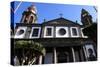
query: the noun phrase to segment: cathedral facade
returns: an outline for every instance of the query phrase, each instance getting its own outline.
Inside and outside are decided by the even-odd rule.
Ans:
[[[16,26],[14,31],[14,35],[11,39],[12,42],[11,43],[12,47],[11,52],[11,57],[12,63],[10,64],[13,64],[13,58],[16,56],[21,59],[20,57],[24,55],[22,53],[22,49],[16,48],[16,44],[15,46],[14,42],[19,41],[31,41],[40,43],[45,49],[45,55],[39,55],[39,57],[34,64],[51,64],[62,63],[73,62],[77,62],[94,61],[98,59],[96,59],[97,55],[97,51],[95,46],[96,44],[94,41],[87,36],[85,35],[84,34],[82,30],[86,27],[92,24],[92,16],[84,9],[81,10],[81,21],[83,25],[81,25],[76,22],[74,22],[65,18],[61,17],[51,20],[48,21],[44,20],[44,22],[40,24],[37,21],[37,11],[35,6],[33,5],[29,7],[28,6],[27,10],[22,13],[22,17],[20,23],[16,23]],[[23,56],[30,57],[32,53],[27,54]],[[24,53],[27,52],[28,48],[27,50],[26,48]],[[21,63],[21,60],[20,61]]]

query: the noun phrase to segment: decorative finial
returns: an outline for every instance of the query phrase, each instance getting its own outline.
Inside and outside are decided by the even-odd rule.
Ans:
[[[44,22],[46,22],[46,19],[43,19]]]
[[[59,14],[62,19],[63,14],[61,13]]]
[[[77,19],[76,22],[77,23],[78,23]]]

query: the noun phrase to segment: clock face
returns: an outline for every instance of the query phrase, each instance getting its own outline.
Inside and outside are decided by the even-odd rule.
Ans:
[[[59,29],[58,33],[59,31],[59,35],[65,35],[66,34],[66,30],[64,28],[60,28],[62,29]]]
[[[19,30],[17,35],[20,35],[24,33],[24,30],[22,29],[20,30]]]

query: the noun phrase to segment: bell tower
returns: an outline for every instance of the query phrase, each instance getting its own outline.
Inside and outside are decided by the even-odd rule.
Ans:
[[[81,21],[84,27],[86,27],[92,24],[92,16],[84,9],[82,9],[81,14]]]
[[[18,38],[29,38],[31,31],[32,26],[31,28],[31,26],[29,27],[26,25],[31,24],[29,25],[37,23],[36,20],[37,22],[37,11],[35,6],[33,5],[29,6],[22,14],[22,17],[20,21],[21,22],[16,24],[15,36],[13,37]],[[21,25],[22,23],[22,27]]]
[[[31,24],[36,23],[37,17],[37,11],[35,6],[33,5],[32,5],[26,9],[22,14],[22,17],[20,22],[22,23]]]

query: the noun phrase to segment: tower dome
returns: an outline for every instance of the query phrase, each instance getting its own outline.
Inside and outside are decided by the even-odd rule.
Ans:
[[[30,5],[32,6],[28,7],[28,11],[30,11],[34,14],[38,13],[37,12],[36,7],[34,5]]]
[[[37,17],[37,11],[35,6],[33,5],[30,6],[26,9],[28,10],[25,10],[22,14],[21,23],[25,23],[30,24],[36,23]]]

